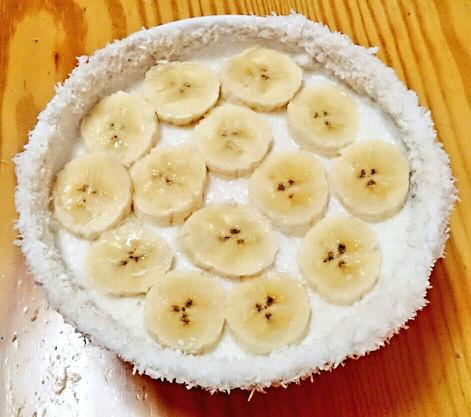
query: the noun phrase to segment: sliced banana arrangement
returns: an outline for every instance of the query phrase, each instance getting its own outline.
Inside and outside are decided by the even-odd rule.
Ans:
[[[378,241],[372,230],[365,224],[359,220],[352,217],[342,216],[337,216],[330,218],[325,218],[315,225],[305,236],[300,248],[298,261],[300,269],[304,277],[321,297],[334,304],[345,305],[350,305],[359,300],[372,289],[378,278],[380,268],[381,258]]]
[[[257,274],[272,264],[278,248],[276,236],[260,215],[248,206],[242,205],[227,205],[220,205],[208,206],[194,213],[186,222],[180,231],[179,239],[180,247],[195,264],[203,268],[231,277],[247,276]]]
[[[244,104],[256,110],[263,111],[271,111],[286,105],[300,87],[302,82],[302,71],[289,55],[275,50],[265,48],[255,47],[246,50],[228,61],[221,72],[222,95],[230,101]]]
[[[328,156],[333,156],[338,154],[340,150],[354,139],[358,130],[358,111],[354,100],[345,92],[329,84],[305,87],[292,99],[287,108],[288,126],[296,142],[303,148]]]
[[[350,213],[366,221],[373,222],[381,221],[389,218],[396,214],[403,206],[408,193],[410,169],[406,158],[397,147],[380,140],[365,140],[354,144],[345,149],[340,156],[334,163],[331,174],[331,181],[334,191],[342,203]]]
[[[219,81],[216,75],[209,69],[202,65],[190,62],[171,62],[156,65],[147,71],[142,89],[146,97],[153,105],[158,115],[159,119],[176,125],[185,125],[199,119],[211,108],[216,104],[219,96]]]
[[[145,219],[164,225],[170,225],[183,222],[191,213],[201,207],[203,203],[203,195],[207,178],[206,165],[199,155],[187,146],[171,147],[169,145],[156,148],[149,154],[134,164],[130,171],[134,188],[133,203],[136,214]]]
[[[309,329],[316,332],[317,311],[311,312],[310,290],[314,305],[327,305],[314,294],[331,304],[328,309],[342,309],[353,305],[371,292],[380,278],[381,256],[378,239],[368,222],[379,222],[391,218],[403,207],[408,196],[410,169],[408,160],[398,147],[381,140],[356,140],[360,119],[356,99],[332,82],[302,87],[303,71],[288,54],[262,47],[250,48],[226,61],[219,74],[223,99],[218,105],[220,81],[207,66],[191,62],[161,62],[148,70],[143,83],[131,92],[119,91],[101,99],[81,121],[81,136],[89,153],[67,163],[57,175],[52,188],[52,203],[55,215],[64,228],[81,238],[95,240],[88,245],[85,265],[93,295],[118,302],[118,297],[133,297],[144,306],[142,319],[148,335],[160,345],[192,354],[204,354],[215,347],[227,322],[227,336],[231,336],[246,352],[263,355],[303,341]],[[172,145],[156,143],[159,138],[159,120],[179,126],[199,121],[193,129],[163,126],[163,132],[185,132]],[[175,242],[198,270],[171,270],[174,262],[171,245]],[[279,120],[279,116],[256,113],[277,110],[287,105],[286,120]],[[274,270],[279,266],[299,267],[298,277]],[[331,216],[331,211],[342,210],[336,200],[351,214]],[[233,192],[235,201],[250,201],[252,206],[227,201]],[[224,283],[230,288],[224,293],[217,282]],[[165,241],[176,231],[176,242]],[[178,231],[165,227],[177,224]],[[272,133],[269,122],[277,128]]]
[[[105,152],[117,158],[123,165],[128,166],[148,152],[158,138],[159,131],[157,117],[150,103],[141,95],[119,91],[104,98],[95,105],[81,123],[81,133],[87,148],[90,152],[99,151]]]
[[[103,233],[98,240],[93,243],[89,250],[87,257],[87,268],[94,285],[98,290],[111,295],[124,296],[136,295],[146,293],[153,284],[166,272],[171,268],[173,256],[166,242],[136,221],[129,221],[116,229]]]
[[[253,202],[276,226],[287,233],[298,234],[304,233],[314,222],[322,217],[327,207],[329,194],[326,176],[322,164],[312,155],[303,151],[289,151],[271,155],[253,174],[250,186],[250,195]]]
[[[283,273],[274,274],[248,279],[228,293],[226,297],[226,319],[231,332],[243,347],[248,351],[259,354],[267,354],[276,349],[298,342],[305,336],[310,316],[310,305],[306,289],[300,282]]]
[[[95,239],[104,231],[113,227],[131,210],[131,192],[132,188],[129,176],[125,168],[114,158],[102,153],[89,153],[72,160],[66,164],[62,170],[58,173],[53,187],[52,196],[55,216],[66,229],[86,239]]]
[[[173,271],[159,278],[146,296],[144,309],[145,325],[150,335],[163,345],[178,349],[188,353],[201,353],[211,348],[218,340],[222,332],[224,321],[224,295],[215,278],[199,271]]]
[[[225,104],[212,110],[207,117],[198,124],[194,131],[194,135],[198,149],[210,170],[223,175],[234,177],[238,177],[250,174],[266,155],[272,143],[272,137],[268,123],[263,118],[253,111],[245,107],[229,104]]]

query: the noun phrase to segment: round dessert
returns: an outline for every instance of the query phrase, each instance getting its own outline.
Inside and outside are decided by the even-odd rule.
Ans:
[[[39,118],[26,150],[16,157],[18,184],[16,196],[22,249],[36,281],[44,287],[50,301],[69,323],[149,376],[212,390],[255,389],[287,384],[379,348],[425,305],[430,269],[443,252],[449,214],[456,195],[447,156],[436,139],[429,113],[417,104],[417,99],[370,50],[356,46],[348,39],[298,15],[261,17],[226,16],[192,19],[145,30],[111,44],[90,57],[82,59]]]

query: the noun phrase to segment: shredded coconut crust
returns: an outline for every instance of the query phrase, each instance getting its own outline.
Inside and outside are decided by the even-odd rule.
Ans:
[[[43,286],[52,305],[72,324],[98,344],[117,353],[121,358],[134,364],[135,372],[147,374],[153,378],[184,383],[189,387],[200,386],[212,391],[229,391],[234,388],[261,390],[270,386],[283,386],[336,367],[348,358],[357,358],[382,346],[425,306],[430,273],[436,259],[442,256],[448,232],[448,216],[457,197],[447,155],[437,141],[430,112],[419,106],[417,95],[405,87],[393,71],[374,56],[375,50],[354,45],[347,36],[331,32],[323,25],[311,22],[301,15],[293,14],[289,16],[225,16],[191,19],[137,32],[125,39],[114,42],[89,57],[79,57],[77,66],[66,81],[56,87],[56,95],[40,115],[24,151],[15,157],[18,185],[15,198],[19,217],[17,226],[22,238],[19,242],[35,280]],[[301,51],[310,61],[321,65],[360,94],[369,96],[393,119],[399,128],[407,151],[412,170],[410,195],[415,221],[411,223],[403,244],[408,246],[403,259],[398,260],[393,274],[406,277],[407,287],[394,288],[386,305],[378,300],[375,311],[366,312],[370,319],[350,334],[339,334],[338,342],[331,346],[303,347],[291,346],[266,356],[251,357],[244,361],[210,360],[204,356],[186,355],[145,340],[133,338],[117,320],[97,307],[87,291],[72,279],[55,245],[51,227],[53,220],[49,206],[51,181],[64,162],[64,149],[77,134],[81,118],[100,98],[139,80],[156,61],[176,59],[227,35],[239,41],[263,40],[289,50]]]

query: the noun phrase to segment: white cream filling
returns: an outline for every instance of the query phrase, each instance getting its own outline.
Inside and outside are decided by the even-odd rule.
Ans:
[[[413,220],[411,203],[409,199],[403,209],[389,220],[369,225],[376,233],[380,245],[382,260],[379,280],[371,292],[355,305],[346,307],[333,305],[323,300],[312,290],[308,288],[312,310],[312,314],[308,335],[298,344],[303,348],[324,350],[334,345],[343,332],[351,335],[351,321],[345,319],[351,315],[365,316],[369,303],[375,303],[380,299],[387,300],[389,291],[394,291],[394,287],[407,285],[405,276],[392,276],[394,262],[404,257],[408,249],[405,243],[408,228]],[[144,338],[149,342],[157,344],[145,331],[143,319],[143,296],[119,298],[105,295],[95,290],[88,279],[85,258],[90,242],[77,238],[60,227],[55,232],[56,243],[66,264],[79,284],[90,291],[95,304],[114,318],[133,335]],[[374,102],[349,90],[359,108],[359,129],[356,140],[379,139],[395,144],[405,151],[399,130],[390,117],[386,116]],[[249,205],[248,190],[249,178],[227,180],[211,175],[206,197],[206,203],[221,203],[235,201]],[[279,249],[273,269],[286,272],[297,279],[303,280],[297,265],[297,253],[301,238],[288,236],[277,231]],[[220,43],[195,54],[189,59],[205,64],[217,72],[227,58],[239,52],[250,44],[244,43]],[[258,113],[269,122],[274,139],[272,152],[298,148],[287,129],[286,111],[271,113]],[[255,355],[245,351],[236,343],[226,329],[220,341],[213,350],[204,354],[208,359],[213,358],[241,360]],[[179,251],[176,238],[179,226],[164,227],[148,224],[157,234],[166,240],[175,257],[174,269],[199,269]],[[165,145],[192,144],[192,127],[177,127],[161,122],[160,127],[160,139],[156,146]],[[304,68],[304,85],[313,85],[327,82],[341,84],[323,70]],[[327,216],[347,213],[331,193]],[[360,342],[363,333],[372,331],[365,321],[358,320],[355,332]],[[71,157],[86,152],[82,139],[78,138]],[[219,277],[221,284],[225,289],[235,284],[237,280]],[[322,162],[328,173],[333,160],[316,155]],[[139,83],[129,87],[127,91],[140,91]],[[294,58],[302,65],[303,56]]]

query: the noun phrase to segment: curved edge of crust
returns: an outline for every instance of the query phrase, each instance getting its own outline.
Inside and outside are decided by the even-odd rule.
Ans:
[[[188,388],[200,386],[212,392],[240,388],[258,392],[270,386],[282,386],[308,378],[321,371],[335,368],[348,358],[357,358],[381,347],[427,304],[426,296],[430,273],[436,260],[443,255],[444,245],[448,235],[448,218],[456,198],[456,191],[447,155],[437,141],[430,112],[419,106],[417,95],[405,87],[391,68],[386,67],[374,55],[374,50],[354,45],[347,36],[331,32],[323,25],[311,22],[301,15],[284,16],[219,18],[214,20],[204,19],[197,26],[174,28],[158,27],[138,32],[123,40],[114,42],[89,57],[79,57],[77,66],[63,85],[57,87],[55,96],[41,114],[23,152],[14,158],[18,183],[15,198],[19,219],[17,225],[21,238],[18,242],[36,281],[43,286],[52,305],[72,324],[88,335],[94,343],[116,352],[123,359],[134,364],[134,372],[149,374],[152,378],[185,383]],[[155,61],[172,59],[196,45],[203,46],[229,32],[238,39],[271,39],[303,50],[309,58],[321,64],[361,94],[368,94],[394,119],[401,130],[413,170],[410,193],[414,206],[423,208],[428,216],[414,224],[407,240],[414,263],[417,279],[411,282],[410,296],[399,305],[382,329],[349,347],[349,351],[339,351],[331,362],[320,362],[315,366],[300,362],[274,374],[269,372],[251,379],[240,375],[229,377],[220,370],[207,371],[197,364],[184,372],[174,364],[184,357],[175,351],[164,351],[156,358],[149,343],[133,344],[114,319],[98,309],[87,296],[87,291],[70,280],[67,271],[55,246],[50,227],[53,221],[48,210],[50,185],[55,172],[64,162],[54,150],[75,133],[74,120],[89,109],[99,98],[140,77]],[[62,112],[66,107],[68,115]]]

